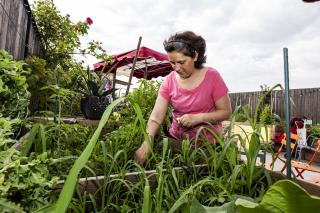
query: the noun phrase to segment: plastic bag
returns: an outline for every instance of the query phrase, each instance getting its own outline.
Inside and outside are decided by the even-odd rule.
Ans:
[[[305,145],[307,145],[307,139],[306,141],[307,136],[306,138],[307,133],[305,132],[307,132],[305,127],[302,128],[298,129],[297,130],[297,134],[299,135],[298,144]]]

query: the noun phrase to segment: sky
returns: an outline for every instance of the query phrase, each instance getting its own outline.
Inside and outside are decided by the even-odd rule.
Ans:
[[[125,52],[136,48],[139,36],[143,36],[141,46],[146,46],[157,51],[165,53],[162,44],[170,35],[187,30],[193,31],[204,38],[207,43],[207,66],[213,67],[219,71],[229,88],[230,92],[260,91],[260,85],[274,86],[279,83],[284,85],[284,71],[283,48],[288,47],[290,88],[307,88],[320,87],[320,2],[310,3],[305,3],[301,0],[168,0],[89,0],[53,0],[62,15],[69,14],[73,22],[85,20],[89,16],[93,21],[88,36],[81,38],[83,43],[93,40],[100,40],[109,55]],[[92,58],[86,58],[84,62],[90,65],[99,61]],[[31,5],[34,0],[29,0]]]

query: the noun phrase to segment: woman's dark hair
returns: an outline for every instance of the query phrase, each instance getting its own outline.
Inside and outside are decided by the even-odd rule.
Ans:
[[[166,52],[171,52],[175,51],[183,54],[190,57],[194,58],[196,55],[198,52],[198,56],[196,61],[195,62],[195,67],[197,68],[201,68],[206,61],[206,56],[204,55],[206,50],[206,43],[204,39],[200,36],[196,35],[194,32],[190,31],[186,31],[181,33],[177,33],[174,35],[170,36],[168,40],[165,40],[163,44],[166,51]]]

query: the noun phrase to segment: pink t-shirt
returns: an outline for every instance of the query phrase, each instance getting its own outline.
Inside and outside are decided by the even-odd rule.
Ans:
[[[214,103],[222,97],[228,93],[228,89],[226,85],[217,70],[209,67],[206,72],[204,80],[195,88],[190,90],[184,89],[179,86],[176,79],[175,72],[171,72],[170,74],[166,76],[159,90],[159,94],[164,98],[169,101],[169,104],[171,104],[173,109],[173,121],[171,126],[169,132],[172,136],[178,140],[181,140],[188,137],[191,139],[195,137],[197,130],[202,125],[192,128],[185,128],[179,125],[177,121],[177,118],[185,114],[191,114],[206,113],[216,111]],[[217,133],[221,133],[222,127],[221,122],[217,124],[213,125],[210,128]]]

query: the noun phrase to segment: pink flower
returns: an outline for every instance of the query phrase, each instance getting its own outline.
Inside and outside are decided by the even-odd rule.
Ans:
[[[89,17],[87,17],[85,22],[89,25],[93,24],[93,20]]]

